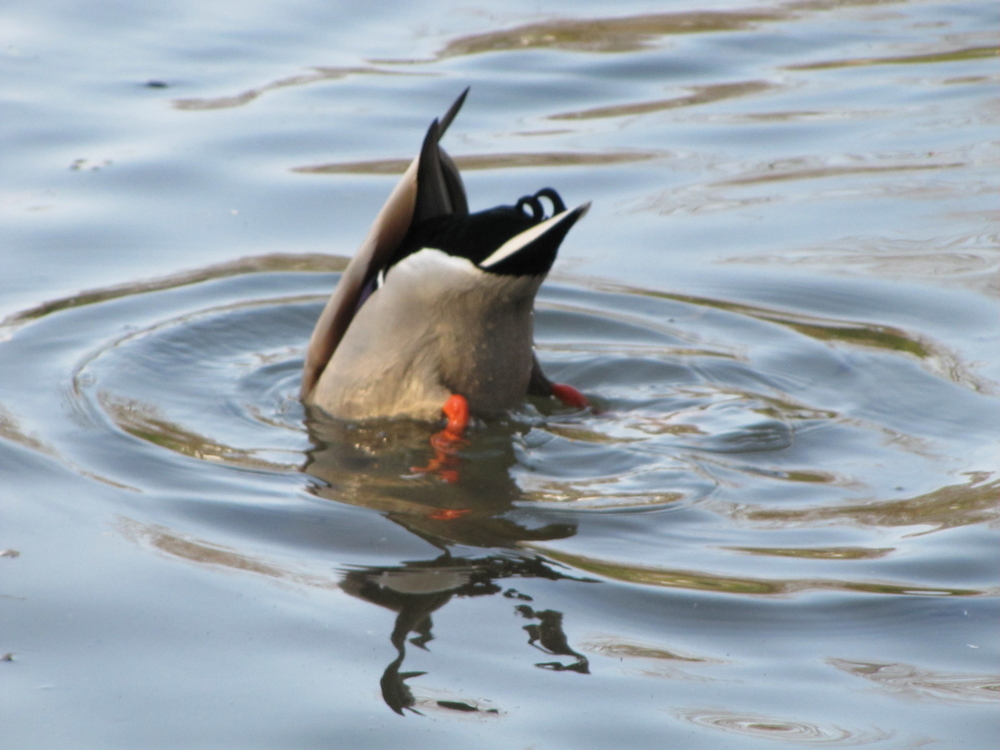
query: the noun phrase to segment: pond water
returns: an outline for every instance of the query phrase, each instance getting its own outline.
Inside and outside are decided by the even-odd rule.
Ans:
[[[998,6],[985,0],[724,2],[437,3],[225,2],[80,3],[34,0],[0,8],[3,277],[0,281],[0,732],[3,748],[515,748],[778,747],[993,748],[1000,739],[997,536],[1000,508],[1000,253],[998,249]],[[593,200],[592,212],[571,232],[537,301],[537,352],[549,376],[584,390],[595,406],[583,412],[540,400],[473,428],[450,480],[411,469],[429,460],[432,425],[404,422],[342,424],[305,411],[297,397],[305,343],[327,295],[426,130],[465,85],[472,93],[443,143],[462,168],[473,211],[552,185],[573,205]]]

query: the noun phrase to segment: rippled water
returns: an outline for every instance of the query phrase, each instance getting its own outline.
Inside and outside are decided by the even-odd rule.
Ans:
[[[0,284],[0,691],[2,747],[720,747],[833,746],[994,748],[998,739],[997,527],[1000,510],[1000,373],[996,4],[981,2],[620,3],[465,5],[409,3],[368,10],[320,2],[63,5],[55,1],[0,8],[4,151],[0,211],[4,276]],[[428,424],[340,424],[304,410],[297,397],[304,346],[324,299],[430,122],[466,84],[473,92],[445,142],[464,174],[474,210],[552,185],[572,204],[592,199],[594,209],[568,239],[537,303],[538,355],[550,376],[580,387],[596,405],[584,413],[539,400],[473,431],[450,481],[414,470],[429,461]]]

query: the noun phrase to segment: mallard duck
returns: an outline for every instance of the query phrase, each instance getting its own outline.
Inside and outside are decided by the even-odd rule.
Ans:
[[[533,302],[567,232],[588,210],[589,202],[569,210],[554,189],[545,188],[509,204],[471,214],[458,167],[438,143],[466,99],[467,88],[441,119],[432,121],[420,151],[378,214],[363,243],[347,267],[319,319],[309,343],[302,380],[302,399],[337,418],[351,420],[404,417],[426,421],[447,417],[450,435],[460,436],[471,415],[488,416],[519,406],[529,394],[557,398],[571,406],[585,408],[589,402],[576,388],[551,382],[543,373],[533,349]]]

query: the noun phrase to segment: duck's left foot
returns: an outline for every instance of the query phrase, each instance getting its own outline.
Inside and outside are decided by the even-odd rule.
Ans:
[[[582,409],[586,408],[591,405],[587,398],[578,390],[572,386],[565,384],[553,383],[551,387],[553,396],[567,406]]]
[[[464,443],[464,432],[469,423],[469,406],[465,397],[456,394],[449,397],[443,406],[442,411],[448,420],[444,429],[434,437],[440,436],[444,439],[448,439],[460,443]]]
[[[457,468],[459,461],[456,450],[467,443],[463,435],[469,423],[469,409],[467,400],[461,395],[455,394],[448,398],[441,410],[447,418],[447,425],[429,439],[435,455],[425,467],[412,467],[412,471],[419,473],[434,473],[446,482],[453,483],[458,481],[459,476]]]

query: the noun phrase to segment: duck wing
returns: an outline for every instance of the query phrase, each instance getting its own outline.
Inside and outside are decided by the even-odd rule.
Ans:
[[[310,340],[304,366],[301,393],[303,398],[308,397],[341,340],[379,272],[387,265],[413,223],[445,214],[468,214],[468,206],[464,187],[456,165],[438,143],[464,102],[469,89],[465,88],[443,117],[431,124],[418,157],[412,162],[378,214],[365,239],[343,273],[317,323]]]

